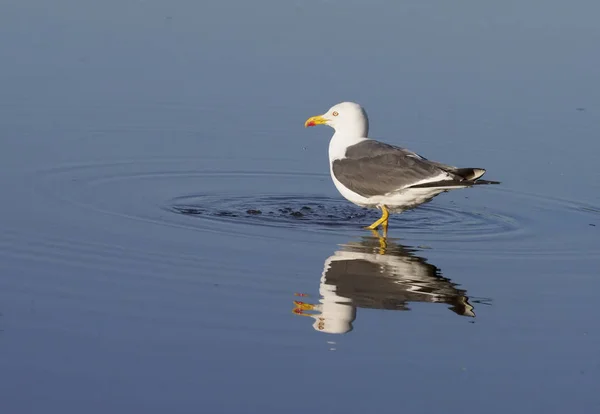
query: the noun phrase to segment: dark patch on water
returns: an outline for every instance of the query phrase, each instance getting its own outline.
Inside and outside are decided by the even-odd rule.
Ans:
[[[216,213],[216,216],[223,217],[237,217],[239,216],[235,213],[230,211],[220,211]]]
[[[301,198],[281,196],[260,196],[253,198],[246,198],[242,197],[217,200],[211,196],[192,196],[177,200],[170,210],[183,215],[197,216],[202,214],[209,217],[230,218],[239,218],[267,224],[283,224],[301,221],[306,224],[312,224],[328,226],[340,226],[349,225],[355,227],[365,223],[377,220],[381,214],[376,210],[361,208],[341,200],[337,200],[321,197],[314,197],[319,201],[312,201]]]

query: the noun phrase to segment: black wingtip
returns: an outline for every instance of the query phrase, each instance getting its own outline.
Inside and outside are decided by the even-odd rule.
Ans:
[[[411,186],[408,188],[430,188],[437,187],[435,188],[452,187],[468,187],[476,185],[496,185],[502,183],[498,181],[484,180],[465,180],[461,181],[455,180],[445,180],[443,181],[439,181],[417,185]]]
[[[481,177],[486,173],[486,170],[481,168],[458,168],[451,172],[468,181],[475,181]]]

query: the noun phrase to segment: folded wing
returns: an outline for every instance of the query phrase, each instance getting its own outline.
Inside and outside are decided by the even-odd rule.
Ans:
[[[333,173],[337,180],[350,190],[362,196],[369,197],[387,194],[414,186],[431,185],[452,186],[479,178],[486,171],[481,169],[467,168],[459,168],[430,161],[409,150],[372,140],[367,140],[347,148],[345,158],[332,161],[332,167]]]

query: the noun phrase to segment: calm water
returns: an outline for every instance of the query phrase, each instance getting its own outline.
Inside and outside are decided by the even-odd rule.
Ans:
[[[600,171],[599,6],[594,2],[543,1],[459,4],[438,1],[245,1],[67,0],[4,0],[0,5],[0,187],[0,409],[2,413],[247,413],[482,412],[596,412],[600,407],[600,368],[597,293],[600,289]],[[422,208],[393,217],[387,241],[361,229],[378,215],[350,205],[337,193],[328,175],[327,147],[331,129],[303,129],[304,120],[345,99],[362,103],[370,114],[372,136],[448,163],[487,168],[487,177],[503,184],[444,193]]]

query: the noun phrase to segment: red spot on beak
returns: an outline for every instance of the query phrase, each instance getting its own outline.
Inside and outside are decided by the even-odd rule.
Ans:
[[[307,123],[307,126],[311,127],[316,125],[317,124],[313,121],[311,121]]]

